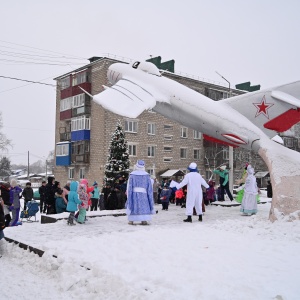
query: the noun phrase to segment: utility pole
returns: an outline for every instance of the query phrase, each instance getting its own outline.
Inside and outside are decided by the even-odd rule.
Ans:
[[[47,159],[46,161],[46,169],[45,176],[45,180],[47,180]]]
[[[28,161],[27,174],[27,178],[29,182],[29,150],[28,153]]]

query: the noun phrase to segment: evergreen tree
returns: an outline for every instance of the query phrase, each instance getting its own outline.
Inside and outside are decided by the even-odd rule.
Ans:
[[[11,163],[9,159],[10,158],[8,158],[4,156],[0,159],[0,177],[4,179],[9,177],[11,174]]]
[[[110,144],[108,160],[106,164],[104,182],[105,185],[113,186],[118,176],[123,176],[127,179],[128,177],[130,164],[127,143],[123,129],[123,128],[120,122],[118,122],[116,129],[112,136],[112,139]]]

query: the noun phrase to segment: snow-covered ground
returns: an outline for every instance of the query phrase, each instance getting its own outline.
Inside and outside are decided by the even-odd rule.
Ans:
[[[65,219],[51,224],[25,223],[21,226],[5,229],[5,236],[45,251],[43,258],[24,250],[13,244],[0,241],[0,261],[1,279],[0,283],[1,299],[114,299],[207,299],[211,300],[238,299],[276,299],[293,300],[300,299],[300,225],[299,221],[289,222],[283,220],[272,223],[268,221],[270,203],[258,205],[258,214],[250,217],[241,215],[238,207],[207,206],[202,224],[194,216],[192,224],[181,222],[185,218],[184,209],[171,204],[168,211],[164,211],[157,205],[158,213],[154,216],[151,226],[128,226],[126,216],[114,217],[110,216],[91,218],[84,225],[68,226]],[[89,215],[99,214],[99,212],[88,212]],[[109,212],[102,210],[102,215]]]

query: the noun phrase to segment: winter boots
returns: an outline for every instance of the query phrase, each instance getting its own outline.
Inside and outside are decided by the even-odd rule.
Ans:
[[[74,222],[74,213],[70,213],[70,214],[67,221],[67,225],[72,225],[70,226],[76,225]]]
[[[133,221],[129,221],[128,224],[130,225],[134,225]]]
[[[183,220],[183,222],[192,222],[192,217],[190,216],[188,216],[187,219]]]
[[[148,225],[148,222],[147,221],[143,221],[142,220],[141,225]]]
[[[201,223],[202,221],[202,215],[199,215],[199,219],[198,219]]]
[[[73,222],[73,218],[72,220],[68,220],[67,223],[67,225],[74,226],[72,225],[77,225]]]

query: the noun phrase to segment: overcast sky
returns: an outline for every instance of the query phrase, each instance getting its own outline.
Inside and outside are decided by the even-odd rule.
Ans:
[[[129,58],[146,60],[151,56],[161,56],[163,61],[175,59],[175,72],[183,72],[227,84],[216,72],[222,74],[233,85],[250,80],[252,85],[261,84],[262,89],[294,81],[300,80],[300,39],[300,0],[254,0],[250,1],[232,0],[187,0],[183,1],[171,0],[154,0],[150,1],[132,0],[116,0],[112,1],[90,0],[85,1],[71,0],[58,0],[44,1],[32,0],[20,1],[1,1],[0,76],[4,76],[55,84],[52,78],[63,74],[88,63],[87,58],[108,53]],[[55,87],[0,78],[0,109],[3,119],[3,132],[12,140],[13,148],[8,153],[13,163],[27,163],[27,152],[30,151],[30,163],[46,158],[50,150],[54,150],[55,106]]]

